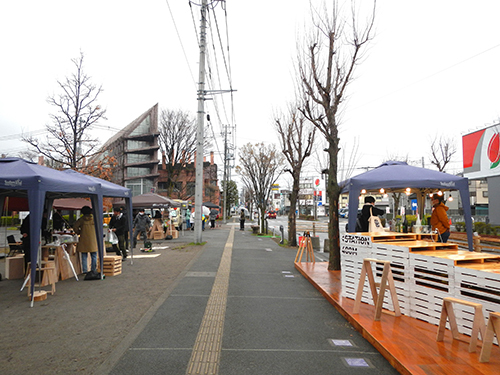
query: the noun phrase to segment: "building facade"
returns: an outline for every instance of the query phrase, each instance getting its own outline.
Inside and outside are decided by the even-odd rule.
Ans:
[[[134,196],[154,191],[158,183],[159,172],[158,171],[159,160],[158,155],[159,146],[158,139],[159,135],[158,128],[158,104],[156,104],[133,121],[122,130],[108,140],[102,147],[102,156],[114,157],[117,163],[113,173],[112,182],[130,188]]]
[[[195,190],[195,160],[185,160],[173,166],[167,166],[164,155],[160,163],[159,156],[159,120],[158,103],[142,114],[111,138],[102,146],[99,158],[115,158],[116,166],[113,171],[112,182],[131,189],[133,196],[154,192],[171,198],[194,202]],[[220,205],[220,191],[218,185],[217,166],[214,162],[214,155],[211,151],[209,162],[204,159],[203,167],[204,171],[203,176],[204,183],[203,196],[203,202],[209,201]]]

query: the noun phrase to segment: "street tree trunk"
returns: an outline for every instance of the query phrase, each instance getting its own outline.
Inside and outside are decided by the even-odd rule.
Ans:
[[[288,244],[291,246],[297,246],[296,224],[296,210],[299,193],[300,179],[301,171],[306,159],[311,155],[316,129],[310,124],[306,125],[306,120],[295,103],[288,106],[288,111],[283,113],[275,119],[275,127],[279,136],[282,152],[290,168],[284,170],[292,175],[293,183],[292,192],[290,198],[290,211],[288,217]]]
[[[366,27],[360,29],[358,25],[358,14],[353,0],[351,8],[351,14],[347,16],[343,15],[337,1],[333,1],[333,9],[329,10],[325,3],[322,10],[312,9],[312,19],[313,29],[310,37],[305,42],[304,48],[298,56],[298,68],[302,98],[301,111],[306,118],[311,122],[326,139],[328,146],[327,151],[329,158],[327,193],[329,204],[329,249],[330,253],[329,270],[340,270],[340,250],[338,204],[340,189],[337,178],[338,166],[339,141],[338,130],[339,123],[338,114],[342,107],[347,87],[352,80],[355,67],[360,64],[362,57],[362,52],[370,40],[375,16],[375,1],[367,19]]]

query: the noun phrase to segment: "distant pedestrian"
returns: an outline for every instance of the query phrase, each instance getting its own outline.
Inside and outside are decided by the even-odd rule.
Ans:
[[[187,208],[185,212],[185,219],[186,225],[186,229],[190,229],[191,227],[190,221],[191,217],[191,212],[189,208]]]
[[[245,217],[245,213],[244,209],[241,209],[240,214],[240,230],[244,231]]]
[[[213,229],[215,228],[215,224],[218,212],[217,210],[211,210],[210,214],[209,215],[210,222],[211,226],[210,225],[211,229]]]

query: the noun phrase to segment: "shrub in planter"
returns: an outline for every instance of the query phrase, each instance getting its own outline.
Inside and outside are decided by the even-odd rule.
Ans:
[[[460,232],[464,232],[465,230],[465,222],[457,222],[456,221],[455,226],[456,231]]]
[[[478,233],[479,234],[485,234],[485,228],[487,224],[482,222],[477,222],[475,223],[474,224],[474,231]]]

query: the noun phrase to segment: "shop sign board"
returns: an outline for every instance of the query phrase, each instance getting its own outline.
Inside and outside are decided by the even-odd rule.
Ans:
[[[500,175],[500,123],[492,126],[467,134],[462,137],[463,155],[463,162],[464,176],[470,179],[476,179],[496,176]]]

